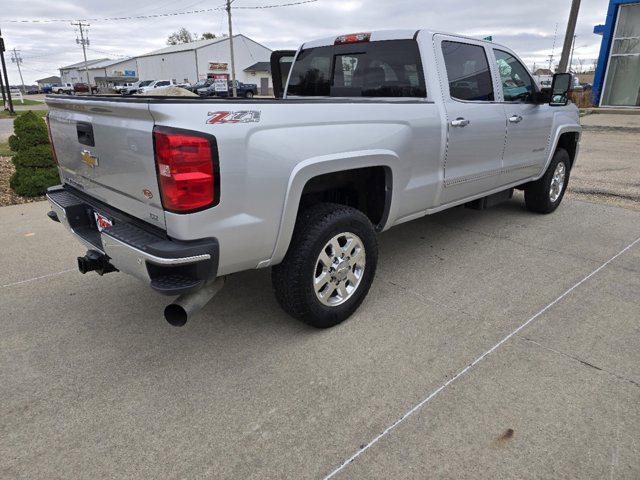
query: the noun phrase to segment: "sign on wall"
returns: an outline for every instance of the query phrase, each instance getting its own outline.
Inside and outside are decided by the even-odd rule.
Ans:
[[[209,70],[227,70],[228,68],[228,64],[226,63],[213,62],[209,62]]]
[[[214,75],[213,77],[214,81],[213,83],[215,92],[227,92],[228,90],[228,75],[224,74],[226,75]]]
[[[135,77],[136,75],[136,74],[135,70],[124,70],[124,76],[131,77]]]

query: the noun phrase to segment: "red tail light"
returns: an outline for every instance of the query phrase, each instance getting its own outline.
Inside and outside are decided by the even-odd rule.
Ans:
[[[53,142],[51,131],[50,122],[48,115],[46,116],[45,117],[45,123],[47,124],[47,128],[48,136],[54,160],[57,165],[58,161],[57,156]]]
[[[216,205],[219,201],[219,174],[217,152],[217,148],[214,137],[201,133],[163,127],[155,127],[153,133],[154,137],[155,155],[159,184],[163,206],[167,210],[179,213],[185,213],[201,210]]]

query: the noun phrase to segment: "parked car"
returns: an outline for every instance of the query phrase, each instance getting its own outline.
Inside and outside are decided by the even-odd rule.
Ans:
[[[177,86],[176,82],[172,80],[157,80],[152,82],[145,86],[142,86],[139,88],[137,93],[145,93],[157,88],[164,87],[173,86]]]
[[[201,97],[215,96],[223,98],[233,96],[232,85],[231,80],[228,84],[228,91],[216,91],[213,83],[207,87],[198,89],[197,92]],[[237,94],[238,97],[249,98],[254,98],[252,97],[258,93],[257,85],[253,84],[245,84],[236,80]]]
[[[74,94],[74,88],[73,84],[69,83],[61,83],[52,87],[52,92],[58,94]]]
[[[155,81],[153,80],[141,80],[134,83],[129,87],[124,88],[119,91],[123,95],[131,95],[137,93],[140,89],[149,85]]]
[[[525,206],[532,212],[550,214],[560,205],[578,152],[581,129],[577,107],[569,101],[570,75],[556,74],[551,89],[541,90],[517,55],[507,47],[474,38],[424,30],[393,30],[325,38],[305,44],[297,51],[273,51],[271,65],[276,101],[171,98],[125,99],[106,96],[59,99],[47,96],[51,136],[62,184],[48,190],[49,217],[60,222],[90,250],[77,260],[80,271],[103,274],[118,270],[139,278],[160,294],[180,296],[165,309],[165,318],[173,325],[182,325],[215,295],[227,275],[250,269],[270,267],[276,298],[287,313],[318,328],[332,327],[349,317],[364,300],[375,277],[378,255],[377,233],[417,218],[462,205],[482,209],[511,198],[515,187],[524,191]],[[100,299],[99,287],[92,281],[92,294]]]
[[[41,93],[41,90],[39,86],[35,85],[29,85],[25,87],[25,93],[29,95],[37,94]]]
[[[73,85],[74,89],[74,93],[92,93],[94,94],[98,92],[98,90],[97,86],[89,85],[87,83],[79,82]]]
[[[121,85],[115,85],[113,86],[113,90],[117,93],[122,93],[123,90],[133,87],[135,83],[133,82],[129,82]]]
[[[53,90],[56,85],[57,87],[57,84],[45,84],[42,88],[42,93],[47,94],[53,93]]]
[[[209,87],[211,85],[212,85],[214,80],[212,78],[208,78],[206,79],[200,80],[188,86],[185,86],[184,88],[194,93],[198,93],[198,90]]]

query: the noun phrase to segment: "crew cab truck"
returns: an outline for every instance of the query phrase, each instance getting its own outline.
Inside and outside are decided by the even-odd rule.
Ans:
[[[174,325],[182,325],[217,292],[226,275],[245,270],[271,267],[276,298],[287,313],[317,327],[332,327],[349,317],[365,298],[374,278],[378,256],[377,233],[411,220],[463,204],[481,208],[511,197],[514,188],[523,189],[526,207],[534,213],[552,213],[561,203],[578,151],[581,130],[577,108],[568,101],[571,75],[556,74],[551,91],[541,91],[521,60],[510,48],[482,40],[426,30],[397,30],[335,36],[305,43],[296,51],[273,52],[272,61],[276,99],[247,100],[176,97],[48,97],[50,131],[62,184],[49,190],[50,217],[64,224],[90,251],[78,260],[80,271],[104,273],[117,270],[139,277],[158,293],[179,297],[165,309],[165,318]]]

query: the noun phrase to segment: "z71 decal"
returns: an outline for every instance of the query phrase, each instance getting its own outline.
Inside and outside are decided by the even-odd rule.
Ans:
[[[207,124],[241,123],[259,122],[261,111],[218,111],[216,112],[208,112]]]

